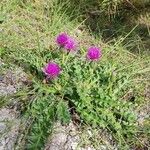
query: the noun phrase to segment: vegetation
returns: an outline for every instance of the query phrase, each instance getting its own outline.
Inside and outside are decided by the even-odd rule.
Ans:
[[[27,85],[27,89],[20,91],[12,97],[19,97],[24,104],[23,115],[23,119],[26,123],[24,134],[25,145],[19,145],[27,149],[41,149],[44,145],[48,136],[51,132],[53,124],[56,120],[60,120],[63,124],[67,124],[72,119],[72,113],[77,113],[80,117],[80,122],[90,126],[95,129],[105,129],[113,135],[114,139],[117,144],[119,149],[141,148],[148,147],[149,120],[145,120],[146,123],[141,126],[138,123],[138,110],[142,105],[147,105],[147,101],[143,94],[146,88],[149,84],[150,63],[149,46],[150,44],[148,40],[150,34],[149,29],[150,25],[149,20],[149,0],[142,1],[104,0],[82,0],[79,2],[75,0],[66,1],[60,0],[34,0],[36,1],[28,0],[21,1],[19,0],[2,0],[0,19],[0,54],[5,63],[21,66],[28,75],[31,83]],[[78,42],[78,53],[66,53],[63,49],[58,47],[55,41],[57,35],[62,32],[65,32],[74,37]],[[62,72],[56,79],[45,82],[45,76],[41,69],[45,64],[51,60],[57,63],[62,68]],[[102,57],[99,61],[89,62],[85,57],[87,50],[92,44],[102,48]],[[1,102],[0,105],[3,105],[8,97]]]

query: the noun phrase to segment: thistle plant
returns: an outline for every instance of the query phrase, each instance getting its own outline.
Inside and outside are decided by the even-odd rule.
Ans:
[[[33,74],[33,89],[35,90],[36,100],[33,100],[33,104],[29,107],[28,112],[29,116],[34,116],[34,119],[32,123],[32,128],[30,129],[28,134],[29,138],[27,145],[33,147],[37,149],[43,145],[48,134],[47,131],[45,134],[46,127],[52,126],[52,124],[56,119],[60,120],[63,124],[68,123],[71,118],[70,109],[74,108],[76,113],[80,116],[81,123],[85,123],[95,127],[106,129],[111,132],[118,141],[123,145],[125,140],[133,137],[136,133],[136,117],[133,110],[134,108],[131,102],[124,101],[120,98],[124,95],[124,91],[132,86],[128,70],[124,69],[120,71],[119,70],[124,67],[122,63],[116,63],[114,64],[111,58],[104,60],[105,56],[103,54],[105,50],[100,47],[95,46],[91,46],[87,49],[85,49],[83,44],[84,53],[80,52],[77,56],[76,53],[71,53],[77,50],[77,41],[66,33],[60,33],[56,38],[56,42],[58,51],[45,51],[43,56],[43,52],[34,53],[34,58],[30,57],[29,59],[24,58],[29,56],[28,51],[25,50],[24,57],[20,57],[20,54],[17,58],[26,64],[33,68],[31,74]],[[45,79],[51,82],[41,82]],[[37,135],[41,132],[41,136]],[[32,143],[36,143],[34,147]],[[39,128],[36,128],[38,124]],[[30,65],[28,59],[29,61],[30,60]],[[52,111],[51,113],[50,108]]]
[[[62,100],[68,100],[68,103],[72,103],[76,110],[76,111],[80,116],[82,121],[93,126],[99,126],[102,128],[106,128],[112,131],[115,137],[120,138],[128,137],[132,136],[135,132],[136,121],[136,117],[132,111],[132,103],[124,102],[120,99],[120,95],[122,95],[124,90],[130,86],[128,73],[124,72],[124,74],[120,76],[120,72],[113,71],[123,67],[122,64],[116,64],[116,66],[111,67],[112,63],[108,61],[103,63],[102,49],[96,46],[91,46],[87,50],[85,57],[82,53],[80,56],[76,57],[76,55],[69,55],[69,53],[64,53],[66,60],[67,58],[67,63],[62,61],[62,54],[58,55],[59,58],[55,58],[60,66],[61,65],[62,72],[58,78],[52,85],[47,85],[55,89],[54,92],[56,95],[62,97]],[[70,49],[70,51],[74,50],[74,43],[77,43],[65,33],[58,35],[56,42],[60,48],[62,48],[67,50]],[[53,66],[51,71],[50,64],[46,67],[47,71],[45,74],[48,73],[57,76],[60,72],[60,68],[57,66],[54,70]],[[60,50],[59,53],[63,53]],[[119,89],[119,94],[117,92]]]

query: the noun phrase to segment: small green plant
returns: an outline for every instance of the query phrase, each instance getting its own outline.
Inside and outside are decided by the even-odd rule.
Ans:
[[[15,56],[15,59],[24,63],[25,66],[29,68],[30,72],[33,76],[33,89],[35,89],[36,96],[35,96],[31,105],[29,105],[28,114],[33,117],[33,122],[27,138],[27,149],[39,149],[45,142],[48,135],[48,130],[52,125],[55,119],[60,120],[63,124],[69,122],[70,118],[69,108],[68,103],[72,104],[78,114],[80,115],[81,121],[94,127],[100,126],[99,127],[108,129],[120,143],[120,145],[126,144],[125,139],[129,139],[133,137],[136,133],[136,116],[133,111],[134,105],[130,102],[124,101],[122,97],[127,89],[132,87],[132,77],[131,72],[134,70],[127,68],[122,70],[123,64],[119,62],[115,64],[112,59],[106,60],[108,61],[103,61],[105,54],[99,62],[102,55],[100,49],[96,47],[91,47],[86,54],[84,53],[79,55],[73,50],[76,48],[71,46],[74,45],[75,41],[66,47],[64,44],[60,45],[62,41],[66,35],[60,35],[57,40],[57,42],[60,46],[64,47],[68,51],[63,51],[63,49],[55,50],[57,51],[51,53],[47,52],[43,55],[44,51],[35,53],[31,56],[32,52],[26,51],[23,54],[18,52]],[[50,61],[46,66],[45,63],[48,59]],[[128,73],[130,70],[130,74]]]

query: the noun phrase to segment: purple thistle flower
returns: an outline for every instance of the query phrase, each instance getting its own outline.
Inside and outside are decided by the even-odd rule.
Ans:
[[[92,60],[99,60],[101,58],[102,54],[101,49],[97,47],[93,46],[89,48],[87,54],[86,55],[87,59]]]
[[[55,78],[60,74],[61,69],[58,64],[57,64],[53,62],[50,62],[42,69],[45,74],[47,77],[48,78],[54,79]]]
[[[58,35],[56,39],[56,43],[60,46],[64,46],[67,42],[69,37],[68,36],[66,33],[62,33]]]
[[[75,40],[71,37],[69,36],[65,33],[62,33],[58,35],[56,39],[56,43],[60,46],[64,48],[68,51],[71,52],[69,51],[75,50],[77,45]]]
[[[70,37],[69,37],[65,45],[64,44],[64,48],[68,51],[71,51],[76,49],[76,43],[74,39]]]

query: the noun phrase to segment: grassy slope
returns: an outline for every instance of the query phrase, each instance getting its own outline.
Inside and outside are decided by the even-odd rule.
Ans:
[[[139,73],[135,76],[136,78],[132,81],[134,85],[134,91],[132,94],[136,97],[135,101],[138,109],[140,109],[140,107],[143,102],[146,104],[144,97],[144,91],[146,86],[148,86],[149,78],[148,73],[150,69],[149,66],[149,56],[143,56],[135,55],[127,51],[126,46],[123,42],[126,37],[118,40],[112,45],[110,41],[106,43],[100,41],[99,37],[92,37],[83,22],[79,22],[80,18],[76,13],[75,17],[73,11],[77,12],[77,10],[72,10],[68,12],[68,7],[67,9],[68,2],[57,5],[57,1],[47,1],[43,0],[39,1],[27,1],[23,2],[18,0],[2,0],[0,19],[1,23],[0,25],[1,29],[0,42],[0,53],[2,57],[6,62],[10,63],[14,63],[18,65],[18,62],[21,63],[22,59],[31,64],[35,64],[40,67],[43,63],[43,58],[40,56],[37,57],[38,53],[46,53],[51,51],[56,48],[55,43],[55,37],[59,32],[65,31],[71,34],[81,41],[81,45],[84,44],[86,48],[91,44],[96,44],[103,47],[104,51],[104,62],[109,60],[109,58],[112,58],[114,65],[120,63],[124,63],[124,68],[120,68],[121,71],[127,68],[133,68],[133,73]],[[36,116],[37,111],[42,112],[40,106],[46,105],[43,98],[43,104],[37,103],[31,107],[31,113]],[[41,132],[41,136],[43,139],[38,146],[39,147],[43,144],[47,137],[47,133]],[[29,146],[32,150],[33,143],[32,142],[32,138],[35,139],[34,135],[28,136]],[[41,122],[45,122],[41,128],[45,128],[45,132],[47,132],[47,130],[51,125],[47,127],[47,120],[42,120]],[[35,100],[42,96],[40,92],[35,96],[31,96],[30,98]],[[51,119],[50,113],[53,115],[53,109],[52,112],[47,113],[42,115],[48,115],[47,119]],[[142,137],[139,137],[140,143],[143,146],[145,141],[144,141]],[[36,136],[36,132],[38,122],[33,128]],[[19,64],[24,68],[26,72],[30,73],[23,64]],[[55,103],[52,101],[49,106],[51,109]],[[130,89],[128,89],[124,95],[128,95]],[[144,138],[147,140],[146,134],[144,132]],[[143,133],[144,130],[143,125],[141,128]],[[36,88],[33,92],[37,93]],[[36,85],[41,87],[40,83]],[[32,121],[37,119],[33,117]],[[30,77],[34,78],[31,74]],[[39,105],[36,109],[35,107]],[[135,143],[137,141],[132,141]],[[31,91],[28,92],[32,93]]]

